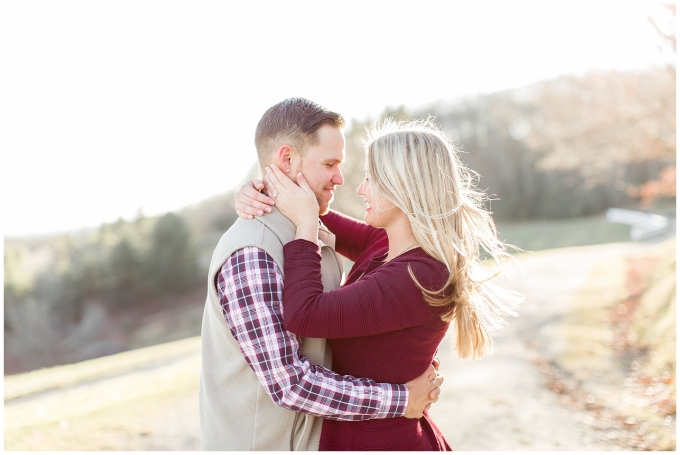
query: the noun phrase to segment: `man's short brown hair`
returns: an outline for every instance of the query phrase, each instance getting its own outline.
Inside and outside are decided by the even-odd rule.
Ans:
[[[317,131],[324,125],[340,128],[344,127],[345,122],[342,116],[323,107],[318,104],[304,98],[289,98],[278,103],[267,110],[258,123],[255,135],[255,143],[259,160],[262,165],[269,163],[272,153],[277,146],[287,143],[296,149],[300,154],[304,154],[308,146],[318,144]]]

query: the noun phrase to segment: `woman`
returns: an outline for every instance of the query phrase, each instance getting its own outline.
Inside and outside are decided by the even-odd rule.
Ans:
[[[276,167],[267,169],[266,181],[271,195],[276,195],[276,205],[296,226],[296,239],[284,246],[284,322],[288,330],[302,336],[327,338],[333,352],[333,368],[337,373],[372,378],[380,382],[402,383],[422,371],[431,363],[451,321],[456,333],[456,351],[461,358],[477,358],[487,354],[492,343],[489,332],[512,314],[518,296],[490,285],[480,258],[480,249],[497,262],[507,255],[504,244],[498,240],[490,215],[483,207],[483,194],[474,190],[450,140],[429,121],[402,123],[388,121],[380,128],[375,130],[366,144],[366,177],[356,192],[366,201],[365,224],[332,212],[321,219],[336,236],[337,251],[355,262],[342,289],[324,293],[321,285],[319,248],[317,241],[319,208],[314,195],[300,173],[297,186]],[[319,450],[451,450],[443,436],[427,413],[420,420],[401,418],[355,422],[324,420]],[[239,202],[248,201],[240,194]]]

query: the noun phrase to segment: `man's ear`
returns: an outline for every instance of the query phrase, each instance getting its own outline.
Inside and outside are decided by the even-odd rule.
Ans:
[[[276,159],[276,163],[284,172],[288,174],[293,167],[295,163],[299,158],[297,151],[290,145],[283,145],[278,149]]]

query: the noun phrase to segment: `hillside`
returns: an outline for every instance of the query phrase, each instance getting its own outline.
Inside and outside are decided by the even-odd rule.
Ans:
[[[455,450],[630,450],[675,448],[675,353],[669,348],[674,345],[675,302],[674,297],[675,237],[657,245],[625,243],[548,250],[520,258],[527,272],[514,278],[513,286],[528,296],[519,316],[497,334],[494,355],[472,363],[458,360],[451,354],[448,336],[440,350],[441,370],[447,379],[438,402],[431,413]],[[199,450],[197,387],[200,368],[200,345],[197,337],[73,364],[5,377],[5,450]],[[611,315],[620,313],[621,305],[628,305],[636,294],[640,302],[629,312],[628,345],[618,351]],[[645,276],[643,292],[628,286],[631,271]]]

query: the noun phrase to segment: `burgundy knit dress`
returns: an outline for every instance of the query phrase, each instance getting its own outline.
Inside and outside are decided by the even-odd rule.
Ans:
[[[323,293],[320,270],[320,257],[317,245],[305,240],[295,240],[285,245],[284,322],[287,330],[302,336],[327,338],[333,353],[333,370],[339,374],[371,378],[378,382],[405,383],[421,375],[432,362],[438,347],[449,325],[440,319],[439,310],[427,304],[409,274],[408,265],[420,283],[430,289],[439,289],[448,277],[446,267],[419,248],[412,249],[386,263],[382,262],[388,250],[388,239],[384,230],[371,227],[362,222],[332,212],[322,218],[323,223],[336,235],[336,251],[355,262],[343,287],[335,291]],[[320,450],[336,451],[345,450],[403,451],[451,450],[440,431],[427,414],[420,419],[397,418],[356,421],[323,420]]]

